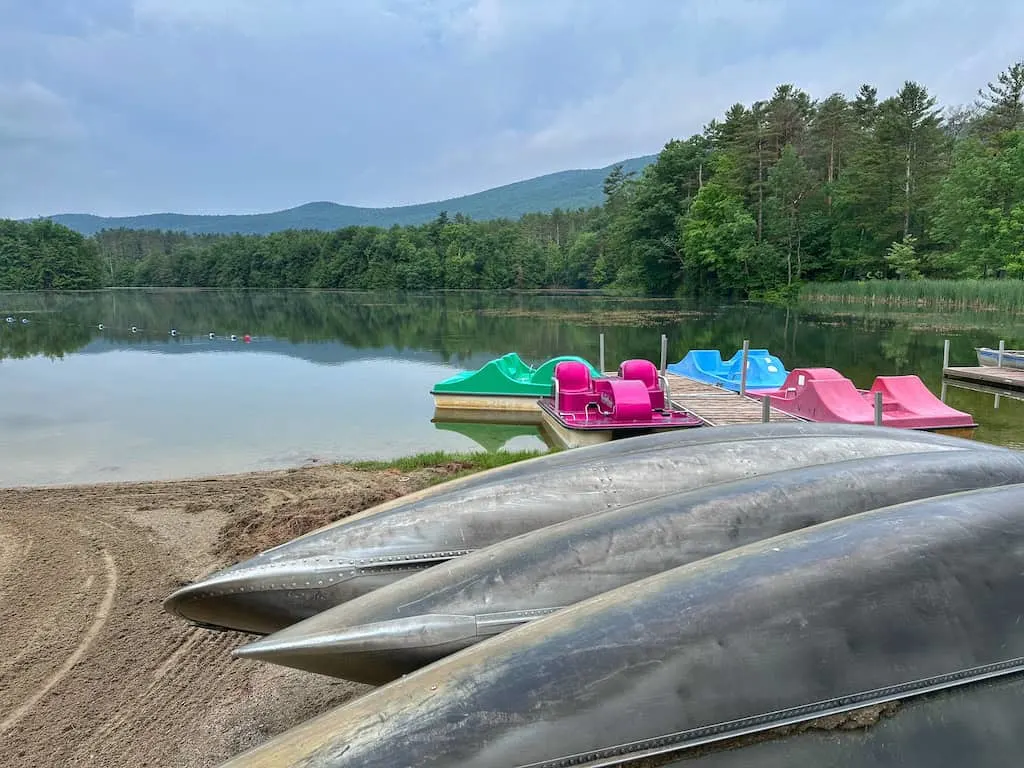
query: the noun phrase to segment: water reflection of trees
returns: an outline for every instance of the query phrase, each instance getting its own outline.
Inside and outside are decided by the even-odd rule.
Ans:
[[[975,345],[996,346],[1001,337],[1013,348],[1024,329],[999,322],[990,314],[931,315],[922,313],[832,313],[828,309],[796,311],[751,305],[699,307],[677,301],[518,293],[454,292],[417,293],[200,291],[194,290],[114,290],[88,293],[0,293],[0,359],[41,355],[58,358],[101,339],[114,346],[162,351],[202,348],[207,334],[253,334],[257,341],[279,340],[274,350],[331,363],[347,348],[372,352],[375,356],[428,359],[474,367],[489,358],[513,350],[535,363],[557,354],[580,354],[597,363],[600,332],[606,336],[606,366],[633,356],[659,361],[661,333],[669,336],[669,362],[678,361],[690,348],[716,348],[730,356],[748,338],[753,348],[763,347],[780,356],[788,367],[833,366],[861,387],[869,386],[876,375],[914,373],[936,393],[940,392],[943,338],[951,338],[951,361],[972,365]],[[992,395],[950,388],[949,404],[975,414],[983,422],[978,438],[1003,443],[1014,440],[1024,419],[1024,403],[1006,399],[994,410]],[[341,346],[320,356],[307,345],[329,342]],[[229,344],[216,347],[227,350],[243,348]],[[174,339],[168,335],[172,327],[180,332]]]
[[[533,363],[556,354],[580,354],[597,362],[599,333],[606,334],[606,366],[631,356],[659,360],[661,333],[669,336],[669,362],[679,360],[690,348],[717,348],[730,355],[748,338],[753,348],[765,347],[782,357],[787,366],[835,366],[863,387],[878,373],[917,373],[933,384],[941,374],[942,338],[953,338],[953,361],[971,361],[976,344],[996,344],[1004,329],[948,330],[956,318],[945,317],[946,329],[937,332],[911,314],[904,317],[803,312],[753,305],[699,307],[679,301],[569,295],[469,292],[391,293],[285,291],[273,292],[170,290],[116,290],[78,294],[56,293],[0,294],[0,320],[13,315],[15,324],[0,322],[0,357],[22,357],[35,354],[60,356],[101,338],[120,346],[173,344],[212,333],[245,335],[294,343],[337,342],[354,349],[375,350],[397,358],[408,352],[427,352],[445,362],[473,361],[514,350]]]

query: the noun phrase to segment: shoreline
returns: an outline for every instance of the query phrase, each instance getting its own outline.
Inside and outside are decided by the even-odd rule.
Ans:
[[[328,467],[348,468],[359,471],[382,471],[390,469],[420,469],[452,463],[463,464],[467,472],[481,471],[552,452],[533,451],[500,451],[492,453],[450,452],[443,451],[425,452],[390,459],[341,461],[327,460],[308,460],[300,464],[283,465],[276,467],[194,474],[166,477],[147,477],[124,479],[72,481],[42,484],[32,483],[11,485],[0,483],[0,492],[23,491],[66,491],[70,489],[108,489],[113,487],[128,488],[153,484],[191,483],[217,480],[253,478],[313,470]]]

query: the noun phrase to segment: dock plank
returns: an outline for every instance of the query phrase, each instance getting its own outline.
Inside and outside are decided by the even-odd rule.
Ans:
[[[943,376],[948,379],[974,382],[988,385],[1010,391],[1024,392],[1024,370],[983,366],[966,366],[964,367],[947,367],[943,369]]]
[[[666,372],[665,377],[670,389],[672,402],[677,406],[687,410],[704,420],[710,426],[762,423],[762,405],[759,399],[748,396],[743,396],[710,384],[696,381]],[[771,422],[797,422],[802,420],[772,407],[769,417]]]

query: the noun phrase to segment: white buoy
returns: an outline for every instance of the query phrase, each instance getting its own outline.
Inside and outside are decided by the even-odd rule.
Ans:
[[[237,335],[233,334],[230,337],[231,341],[237,341],[238,339]]]
[[[98,330],[102,331],[103,329],[104,331],[104,324],[101,323],[97,325]]]
[[[28,318],[22,318],[21,321],[22,324],[29,324],[29,322],[30,322]]]
[[[216,336],[214,332],[210,332],[209,335],[209,339],[212,340],[216,338]]]
[[[170,332],[171,337],[172,336],[176,336],[177,334],[177,333],[176,329],[172,329]]]
[[[15,318],[10,316],[6,318],[6,322],[9,323],[13,323],[15,322]]]

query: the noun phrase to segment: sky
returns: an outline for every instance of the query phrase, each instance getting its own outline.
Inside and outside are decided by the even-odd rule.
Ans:
[[[25,217],[69,212],[120,215],[162,212],[245,213],[278,210],[318,199],[372,207],[438,200],[568,168],[601,168],[624,158],[655,153],[670,139],[691,136],[733,104],[769,97],[778,83],[792,83],[820,99],[837,90],[851,96],[864,81],[890,96],[906,79],[921,82],[946,106],[970,104],[978,89],[1024,55],[1024,4],[1018,0],[855,0],[253,0],[0,0],[0,217]]]

